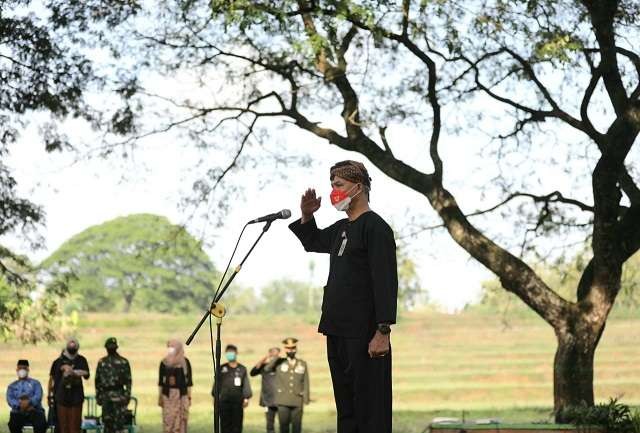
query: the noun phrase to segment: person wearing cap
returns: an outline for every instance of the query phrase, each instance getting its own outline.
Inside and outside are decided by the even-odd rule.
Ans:
[[[80,346],[78,340],[74,338],[69,338],[60,356],[52,363],[48,386],[48,396],[54,403],[57,415],[57,433],[81,433],[82,410],[84,399],[83,379],[86,380],[90,378],[89,366],[86,358],[78,353]]]
[[[285,358],[276,358],[264,367],[266,372],[275,372],[275,403],[278,409],[278,419],[281,433],[300,433],[302,424],[303,406],[309,403],[310,399],[309,382],[309,374],[306,362],[301,359],[297,358],[297,339],[290,337],[282,341],[286,356]]]
[[[236,346],[232,344],[228,344],[225,349],[225,356],[228,362],[220,365],[220,395],[219,405],[221,429],[221,433],[242,433],[244,409],[248,406],[252,394],[248,373],[246,367],[238,362],[237,358],[238,350]],[[210,391],[215,400],[215,387]]]
[[[301,198],[301,218],[288,226],[308,252],[326,253],[330,255],[329,275],[324,290],[321,315],[318,331],[326,336],[327,356],[333,385],[337,414],[337,433],[392,433],[392,400],[390,326],[396,322],[398,282],[397,273],[396,248],[393,231],[383,218],[369,207],[371,179],[364,165],[360,162],[348,160],[336,164],[330,168],[331,195],[330,201],[337,211],[346,212],[346,217],[323,229],[318,228],[313,214],[321,207],[321,199],[313,189],[307,189]]]
[[[43,407],[41,403],[43,395],[42,387],[39,381],[29,377],[29,364],[28,360],[22,359],[17,362],[16,372],[18,379],[10,384],[7,389],[6,396],[7,402],[11,408],[10,417],[8,425],[10,433],[21,433],[24,426],[29,425],[33,426],[34,433],[45,433],[47,428],[47,423]]]
[[[132,379],[130,366],[128,360],[120,355],[117,350],[119,346],[116,337],[110,337],[105,342],[105,347],[107,355],[99,360],[96,370],[95,382],[96,398],[97,404],[102,406],[102,421],[105,433],[117,433],[125,431],[127,409],[131,396]]]
[[[261,359],[252,369],[250,372],[250,376],[254,376],[261,375],[261,391],[259,405],[265,408],[266,424],[266,433],[275,433],[275,418],[278,412],[276,403],[275,402],[275,371],[265,371],[265,367],[272,361],[279,358],[280,352],[280,347],[273,347],[269,349],[268,354]]]

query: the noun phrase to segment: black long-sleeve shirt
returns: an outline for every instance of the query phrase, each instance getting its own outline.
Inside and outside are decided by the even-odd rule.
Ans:
[[[186,371],[181,367],[170,367],[165,365],[164,362],[160,362],[159,371],[159,377],[158,386],[162,388],[162,392],[165,396],[169,396],[170,392],[170,388],[178,388],[181,396],[188,394],[188,388],[193,386],[191,365],[189,360],[185,357],[186,365]]]
[[[53,389],[55,402],[62,406],[74,406],[81,405],[84,400],[83,378],[88,380],[90,376],[88,363],[85,357],[78,353],[73,359],[67,358],[63,353],[51,364],[50,375],[53,379]],[[75,370],[86,372],[82,377],[74,375],[64,376],[62,367],[65,363],[69,364]]]
[[[361,215],[355,220],[341,219],[325,229],[318,229],[314,218],[303,225],[299,219],[288,226],[300,240],[307,252],[330,253],[330,269],[323,296],[322,313],[318,329],[322,334],[349,337],[370,337],[375,331],[377,323],[393,324],[396,320],[398,286],[395,242],[392,229],[379,215],[371,210]]]
[[[266,364],[264,364],[259,367],[255,366],[250,370],[250,376],[254,376],[261,375],[262,380],[261,383],[260,406],[267,407],[271,407],[276,406],[275,401],[275,372],[271,371],[265,371]]]

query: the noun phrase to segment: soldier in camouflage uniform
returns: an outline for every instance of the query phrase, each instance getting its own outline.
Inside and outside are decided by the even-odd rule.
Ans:
[[[127,408],[131,395],[131,386],[132,382],[130,366],[128,360],[118,354],[117,351],[118,346],[116,338],[111,337],[106,340],[105,345],[108,355],[100,359],[97,367],[95,380],[96,398],[97,404],[102,405],[102,420],[104,427],[104,433],[119,433],[125,430]]]

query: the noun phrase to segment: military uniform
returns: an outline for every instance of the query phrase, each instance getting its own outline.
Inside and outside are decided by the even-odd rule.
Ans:
[[[290,433],[290,424],[291,426],[291,433],[300,433],[304,405],[309,403],[309,378],[307,364],[305,361],[295,358],[276,358],[265,367],[266,372],[275,372],[275,403],[278,408],[278,417],[281,433]],[[298,340],[294,338],[288,338],[283,341],[286,349],[295,349]]]
[[[128,360],[114,352],[104,357],[99,360],[96,372],[95,384],[97,404],[102,405],[102,420],[105,433],[114,433],[119,432],[125,429],[127,410],[128,405],[131,395],[132,380],[130,366]],[[117,342],[115,338],[111,337],[105,342],[105,347],[114,346],[117,348]]]

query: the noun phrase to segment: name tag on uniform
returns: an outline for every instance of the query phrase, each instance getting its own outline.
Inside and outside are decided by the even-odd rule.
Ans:
[[[304,374],[305,370],[305,367],[303,365],[299,365],[295,367],[294,372],[298,374]]]
[[[346,231],[343,231],[341,236],[343,238],[338,252],[338,256],[342,256],[346,247],[347,242],[348,240],[346,236]]]
[[[241,386],[241,378],[239,377],[235,377],[234,380],[234,386]]]

